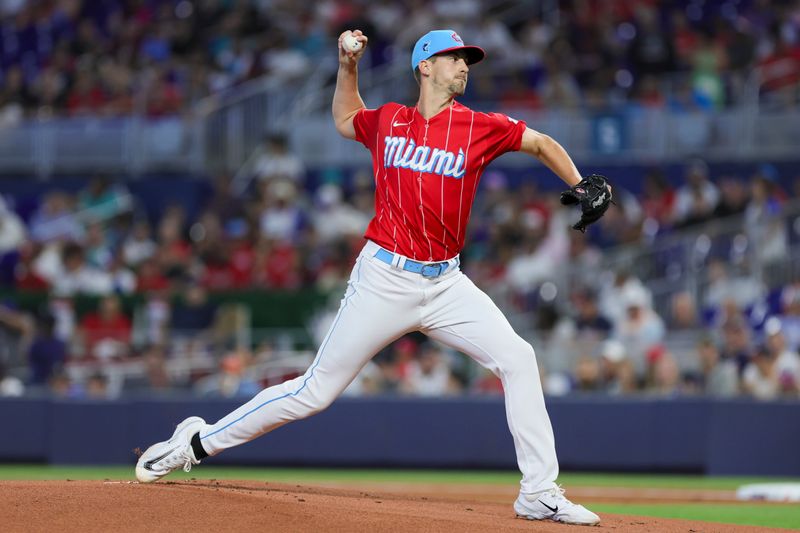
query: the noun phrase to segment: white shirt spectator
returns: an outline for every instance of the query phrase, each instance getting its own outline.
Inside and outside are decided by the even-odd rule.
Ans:
[[[53,291],[60,296],[71,296],[77,294],[100,295],[110,294],[114,287],[112,277],[107,273],[90,267],[84,266],[76,270],[69,272],[65,271],[52,282]]]
[[[344,236],[357,235],[362,235],[369,224],[370,217],[349,205],[342,202],[342,195],[341,190],[337,185],[331,184],[321,186],[317,193],[318,207],[313,214],[315,230],[323,242],[329,242]]]
[[[19,397],[24,394],[25,386],[21,380],[12,376],[7,376],[0,381],[0,397]]]
[[[410,362],[408,374],[404,383],[404,390],[411,394],[428,397],[445,395],[450,391],[451,375],[450,369],[444,361],[439,360],[431,370],[425,372],[417,361]]]
[[[16,249],[24,242],[26,235],[25,225],[16,213],[8,209],[4,200],[0,196],[0,254],[4,254],[12,251]]]
[[[139,223],[125,241],[123,245],[123,257],[126,264],[133,266],[137,266],[154,255],[157,250],[157,244],[150,238],[148,225]]]

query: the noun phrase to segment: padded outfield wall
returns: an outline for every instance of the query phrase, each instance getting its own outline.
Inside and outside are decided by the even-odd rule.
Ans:
[[[562,470],[700,472],[712,475],[800,475],[800,402],[754,402],[746,400],[660,399],[618,399],[591,396],[548,400],[548,405],[554,427]],[[408,399],[387,397],[363,399],[342,398],[316,417],[278,429],[274,433],[211,459],[214,464],[468,468],[515,468],[515,456],[501,398]],[[7,399],[0,402],[0,462],[44,462],[54,464],[133,464],[135,450],[167,437],[175,423],[193,413],[213,422],[239,404],[229,401],[142,398],[115,401],[55,401],[48,399]]]

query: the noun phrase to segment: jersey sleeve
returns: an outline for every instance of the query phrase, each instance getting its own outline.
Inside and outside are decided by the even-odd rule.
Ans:
[[[356,135],[356,140],[372,151],[374,147],[377,133],[379,128],[380,116],[383,106],[376,109],[368,109],[364,108],[357,112],[354,118],[353,123]]]
[[[507,152],[512,151],[518,151],[521,146],[523,134],[527,126],[525,122],[510,117],[501,113],[486,113],[485,118],[489,148],[490,160],[494,159]]]

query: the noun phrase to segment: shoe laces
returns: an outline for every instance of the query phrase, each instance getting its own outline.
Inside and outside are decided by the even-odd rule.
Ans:
[[[162,461],[163,465],[169,470],[173,470],[180,467],[187,473],[191,471],[193,464],[199,464],[200,461],[195,460],[190,451],[188,446],[183,449],[179,450],[167,457]]]
[[[557,485],[551,489],[547,492],[550,496],[559,502],[562,502],[570,504],[572,503],[564,496],[565,490],[561,485]]]

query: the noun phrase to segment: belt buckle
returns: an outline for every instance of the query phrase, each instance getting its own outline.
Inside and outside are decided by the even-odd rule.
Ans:
[[[422,276],[429,279],[433,279],[438,277],[444,272],[444,268],[446,268],[447,263],[438,263],[434,264],[424,264],[420,272]]]

